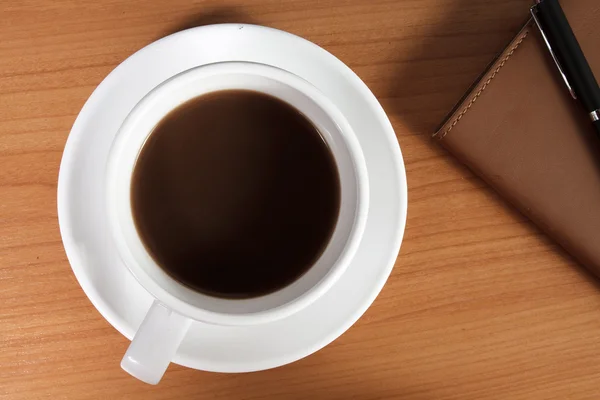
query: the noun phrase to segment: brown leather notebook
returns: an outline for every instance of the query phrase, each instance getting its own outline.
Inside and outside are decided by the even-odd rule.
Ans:
[[[536,27],[528,22],[452,112],[434,136],[452,153],[486,181],[596,275],[600,278],[600,140],[582,106],[571,98]],[[597,78],[600,78],[600,11],[597,0],[564,0],[561,5]]]

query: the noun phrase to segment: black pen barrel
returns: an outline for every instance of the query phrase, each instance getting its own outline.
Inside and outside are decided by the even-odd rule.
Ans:
[[[592,71],[559,3],[558,0],[542,0],[537,6],[539,20],[543,27],[544,31],[550,42],[554,52],[566,75],[575,93],[588,112],[600,109],[600,89]]]

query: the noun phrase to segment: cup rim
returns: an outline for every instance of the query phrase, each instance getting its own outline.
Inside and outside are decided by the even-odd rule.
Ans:
[[[176,312],[199,321],[223,325],[246,325],[263,323],[283,318],[296,312],[309,305],[331,288],[344,272],[359,246],[365,228],[368,210],[368,178],[366,164],[359,142],[344,115],[323,93],[307,81],[288,71],[269,65],[251,62],[236,61],[207,64],[186,70],[166,80],[154,88],[135,105],[119,129],[109,152],[106,180],[109,223],[112,238],[125,265],[139,283],[158,300]],[[311,98],[337,125],[350,155],[356,177],[357,192],[356,197],[357,201],[354,221],[342,252],[323,278],[303,293],[289,302],[273,308],[245,314],[231,314],[209,310],[190,304],[167,291],[157,282],[136,262],[130,262],[134,257],[129,250],[117,217],[110,209],[115,200],[111,182],[117,172],[113,167],[115,163],[111,161],[116,158],[127,134],[135,128],[136,117],[141,113],[158,97],[184,77],[195,76],[199,78],[226,73],[249,73],[277,79]],[[245,299],[226,299],[230,302],[245,301]],[[170,277],[169,279],[181,286],[185,286]],[[146,133],[146,139],[151,133],[151,129]]]

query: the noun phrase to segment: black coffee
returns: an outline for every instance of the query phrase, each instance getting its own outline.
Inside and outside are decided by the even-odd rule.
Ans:
[[[228,90],[209,94],[191,100],[169,113],[156,127],[144,145],[134,169],[131,200],[135,224],[144,244],[157,263],[171,276],[183,284],[205,294],[228,298],[247,298],[267,294],[286,286],[306,272],[319,257],[329,241],[338,217],[340,202],[340,184],[337,168],[330,150],[312,123],[292,106],[271,96],[247,90]]]

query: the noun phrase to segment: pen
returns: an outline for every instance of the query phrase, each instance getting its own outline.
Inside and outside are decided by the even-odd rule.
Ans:
[[[531,9],[531,14],[556,64],[563,79],[573,98],[578,100],[582,103],[597,131],[600,135],[600,88],[563,11],[558,0],[536,0],[536,4]]]

